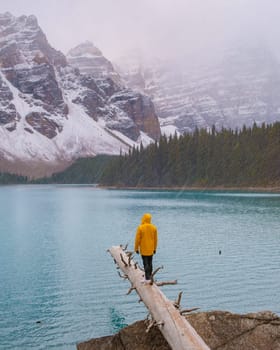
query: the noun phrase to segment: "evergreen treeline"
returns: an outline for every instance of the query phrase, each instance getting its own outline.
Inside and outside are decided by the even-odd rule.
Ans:
[[[128,155],[120,156],[111,162],[101,178],[101,183],[105,185],[134,186],[223,186],[263,186],[280,184],[280,122],[270,125],[263,125],[259,127],[255,124],[249,128],[244,126],[242,130],[232,130],[224,129],[218,132],[214,128],[209,132],[203,129],[181,136],[176,135],[169,138],[162,136],[159,141],[145,148],[133,148]]]
[[[24,176],[12,174],[6,173],[0,173],[0,184],[4,185],[19,184],[25,184],[28,182],[28,178]]]
[[[175,135],[169,138],[162,136],[159,141],[144,149],[142,145],[138,148],[131,149],[129,153],[118,157],[102,155],[91,158],[80,159],[63,172],[54,174],[50,177],[37,180],[29,181],[27,177],[5,173],[0,173],[0,184],[51,183],[78,184],[99,183],[104,185],[121,186],[155,187],[208,186],[271,186],[280,185],[280,122],[270,125],[263,125],[259,127],[255,124],[252,128],[245,127],[241,130],[232,130],[224,129],[218,132],[213,127],[210,133],[203,129],[197,130],[193,133],[180,136]]]
[[[83,158],[79,159],[63,172],[56,173],[49,177],[33,180],[32,183],[49,184],[53,183],[60,184],[86,184],[99,183],[100,179],[103,174],[105,167],[116,157],[105,155],[99,155],[92,158]]]

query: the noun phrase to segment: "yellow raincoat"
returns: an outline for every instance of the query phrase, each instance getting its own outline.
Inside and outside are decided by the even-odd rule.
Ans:
[[[156,226],[151,223],[151,214],[147,213],[143,215],[141,225],[138,226],[135,238],[135,244],[134,248],[135,252],[140,250],[140,254],[145,256],[149,256],[153,255],[157,248],[157,230]]]

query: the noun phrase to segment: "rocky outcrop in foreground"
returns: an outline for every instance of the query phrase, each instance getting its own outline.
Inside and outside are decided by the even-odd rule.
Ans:
[[[242,315],[219,311],[195,313],[187,316],[188,320],[212,350],[280,350],[280,317],[268,311]],[[145,321],[139,321],[121,330],[118,334],[90,340],[77,345],[77,350],[170,350],[169,346],[157,327],[153,327],[147,334],[146,329]]]

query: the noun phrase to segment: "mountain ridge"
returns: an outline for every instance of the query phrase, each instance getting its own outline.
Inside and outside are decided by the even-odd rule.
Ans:
[[[35,16],[25,16],[15,17],[9,13],[0,14],[0,153],[0,169],[4,171],[7,167],[26,174],[24,167],[19,167],[20,161],[28,164],[45,163],[51,165],[67,164],[76,158],[101,154],[119,154],[120,150],[127,151],[129,147],[142,143],[147,144],[160,137],[160,128],[153,104],[148,97],[119,85],[109,77],[97,78],[91,74],[83,74],[76,68],[70,65],[64,55],[50,46],[45,35],[39,26]]]
[[[160,122],[162,133],[168,134],[176,132],[180,134],[194,131],[196,127],[210,129],[214,125],[218,131],[223,128],[242,128],[243,125],[252,126],[255,122],[260,126],[263,122],[272,123],[280,120],[280,61],[265,44],[252,44],[251,46],[233,45],[228,48],[207,58],[200,56],[190,59],[185,63],[183,58],[178,57],[174,59],[144,58],[138,53],[133,53],[129,56],[123,57],[115,62],[115,66],[120,75],[128,86],[150,96],[154,103]]]
[[[269,124],[280,120],[280,64],[278,59],[264,46],[231,49],[217,55],[219,59],[212,58],[207,61],[187,62],[182,59],[170,60],[157,59],[153,60],[141,59],[136,55],[113,63],[104,56],[99,48],[87,41],[71,49],[66,56],[50,46],[35,16],[24,16],[16,17],[8,13],[0,15],[0,171],[23,171],[23,175],[32,173],[31,169],[38,167],[36,171],[40,176],[49,175],[44,163],[59,171],[76,159],[101,154],[117,154],[141,143],[145,146],[158,139],[162,133],[168,135],[176,133],[194,132],[196,128],[204,128],[210,131],[214,124],[217,131],[224,128],[233,129],[265,123]]]

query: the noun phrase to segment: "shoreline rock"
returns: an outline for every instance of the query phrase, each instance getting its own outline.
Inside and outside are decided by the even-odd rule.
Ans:
[[[212,350],[280,350],[280,316],[269,311],[264,311],[255,313],[241,314],[236,314],[224,311],[210,311],[194,313],[187,316],[188,320]],[[145,321],[138,321],[120,330],[117,334],[93,339],[77,344],[77,350],[171,350],[168,344],[157,327],[153,327],[147,334]]]

